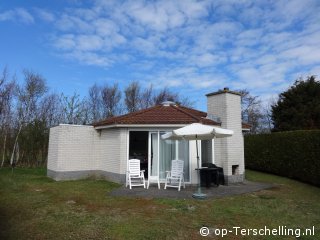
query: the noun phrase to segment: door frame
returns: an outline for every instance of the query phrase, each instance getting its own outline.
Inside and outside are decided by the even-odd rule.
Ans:
[[[169,132],[173,130],[152,130],[154,131],[149,131],[149,135],[148,144],[149,142],[148,151],[148,177],[150,177],[151,169],[151,134],[156,132],[158,140],[157,142],[158,146],[158,154],[157,154],[159,159],[158,160],[158,175],[160,178],[160,139],[161,141],[160,133],[163,132]],[[190,143],[188,140],[188,144],[189,168],[189,180],[184,183],[191,183],[191,177],[192,179],[191,172],[191,156],[190,147]],[[165,179],[163,179],[159,178],[160,182],[164,183],[165,181]],[[178,153],[178,144],[176,144],[176,153]]]
[[[129,145],[130,139],[130,132],[133,131],[147,131],[148,133],[148,177],[150,176],[151,168],[151,162],[150,164],[151,158],[151,141],[150,134],[153,133],[157,133],[158,139],[158,150],[160,154],[160,133],[163,132],[170,132],[176,128],[169,129],[167,128],[164,129],[160,128],[149,129],[147,128],[129,128],[127,131],[128,136],[127,141],[127,168],[126,173],[128,170],[129,152],[130,143]],[[189,153],[188,152],[189,160],[189,180],[184,183],[190,184],[192,181],[192,152],[190,149],[190,141],[188,141],[188,145]],[[159,173],[160,163],[160,159],[158,159],[158,171]],[[160,182],[163,183],[165,182],[165,179],[160,179]],[[201,149],[200,152],[201,154]]]
[[[156,134],[157,136],[157,143],[158,155],[157,153],[158,159],[157,163],[158,167],[157,165],[158,173],[158,178],[160,174],[159,173],[160,161],[159,154],[160,140],[159,131],[149,131],[148,136],[148,178],[150,177],[151,171],[151,163],[152,165],[151,159],[152,155],[151,157],[151,145],[152,143],[151,138],[151,134]],[[160,181],[160,178],[159,179]]]

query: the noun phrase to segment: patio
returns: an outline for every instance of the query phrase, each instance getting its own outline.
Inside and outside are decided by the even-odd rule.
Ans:
[[[165,184],[161,184],[161,189],[159,190],[156,184],[151,184],[148,190],[141,187],[133,187],[130,191],[130,189],[123,186],[114,190],[109,193],[110,196],[117,196],[137,198],[145,198],[149,199],[156,198],[186,199],[193,199],[192,194],[197,191],[197,186],[186,186],[186,188],[181,188],[180,192],[173,188],[163,189],[164,185]],[[274,187],[274,184],[263,183],[257,182],[245,181],[241,183],[229,185],[221,185],[218,187],[202,188],[202,192],[207,194],[207,199],[221,198],[224,197],[242,194],[254,192]]]

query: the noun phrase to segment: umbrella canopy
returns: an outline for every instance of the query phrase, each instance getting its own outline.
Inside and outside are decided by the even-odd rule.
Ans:
[[[214,126],[204,125],[200,123],[194,123],[183,127],[172,131],[172,132],[161,135],[162,139],[168,139],[177,140],[181,139],[192,140],[209,140],[214,138],[218,138],[229,137],[233,135],[233,131]]]
[[[213,126],[205,125],[204,125],[200,123],[194,123],[184,127],[174,130],[161,136],[163,140],[164,139],[178,140],[182,139],[191,140],[196,140],[197,159],[198,181],[198,192],[193,194],[193,197],[197,198],[202,199],[206,197],[206,194],[201,193],[199,166],[198,140],[208,140],[212,139],[217,138],[229,137],[233,135],[233,131],[231,130],[221,128]]]

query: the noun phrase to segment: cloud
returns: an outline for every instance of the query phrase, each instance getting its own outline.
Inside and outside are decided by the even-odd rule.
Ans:
[[[86,51],[101,50],[103,46],[103,39],[100,37],[96,35],[78,35],[76,40],[77,42],[77,49],[81,50],[82,51]]]
[[[15,8],[14,10],[10,10],[0,13],[0,21],[15,21],[20,22],[26,24],[30,24],[34,23],[34,19],[33,17],[26,9],[22,8]]]
[[[73,34],[66,34],[59,36],[59,38],[56,38],[54,44],[55,47],[60,50],[72,50],[76,47],[76,43],[75,38]]]
[[[102,56],[99,54],[91,52],[76,51],[72,51],[72,52],[65,53],[63,56],[68,58],[72,60],[76,59],[82,63],[83,64],[93,66],[106,67],[110,66],[113,62],[112,59],[109,58],[105,56]]]
[[[177,89],[190,89],[204,90],[210,88],[220,88],[226,86],[237,89],[246,88],[254,92],[258,92],[267,96],[271,90],[277,91],[292,84],[292,78],[306,72],[319,71],[320,50],[320,3],[314,0],[271,1],[267,0],[255,1],[251,0],[241,1],[237,0],[171,1],[167,0],[159,1],[148,1],[144,0],[130,1],[109,1],[97,0],[89,4],[76,4],[75,6],[53,14],[48,11],[38,14],[52,22],[54,37],[51,44],[60,55],[83,64],[94,65],[115,70],[119,67],[131,77],[147,84],[151,81],[158,87],[163,86],[170,86]],[[0,20],[9,17],[0,14]]]
[[[48,22],[53,22],[55,19],[55,15],[52,13],[44,9],[36,8],[35,9],[35,10],[39,17],[40,18],[45,21]]]

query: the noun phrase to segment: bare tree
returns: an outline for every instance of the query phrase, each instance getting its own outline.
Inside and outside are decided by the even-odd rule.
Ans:
[[[101,91],[101,87],[96,84],[95,84],[89,89],[88,108],[89,113],[90,117],[89,118],[91,122],[95,122],[101,120],[102,118],[103,113],[102,108],[102,102]]]
[[[125,102],[126,108],[128,113],[134,112],[140,109],[141,104],[140,103],[142,99],[141,92],[141,88],[138,82],[131,82],[127,87],[125,90]]]
[[[261,111],[262,108],[261,101],[258,96],[252,96],[249,92],[248,90],[244,89],[242,90],[238,90],[238,91],[241,95],[242,115],[242,121],[243,121],[250,124],[251,126],[251,133],[258,133],[261,127],[261,121],[263,117],[263,115]]]
[[[177,93],[174,93],[170,91],[167,87],[165,87],[156,94],[153,97],[153,104],[156,105],[160,104],[165,101],[169,101],[178,102],[179,98]]]
[[[177,101],[177,103],[183,106],[192,108],[194,106],[194,102],[189,99],[191,98],[185,97],[181,98],[179,97]]]
[[[10,162],[12,166],[15,162],[14,161],[14,157],[17,149],[19,136],[24,125],[28,124],[33,120],[37,118],[38,103],[42,96],[46,93],[47,89],[46,82],[42,76],[38,74],[28,70],[24,70],[24,79],[25,81],[23,86],[18,88],[18,130],[15,139],[12,152]]]
[[[151,107],[153,104],[153,87],[151,84],[148,88],[144,89],[140,96],[141,96],[140,103],[140,109],[145,109]]]
[[[187,97],[185,97],[181,98],[178,93],[173,92],[171,91],[166,87],[162,89],[159,92],[153,96],[153,105],[157,105],[160,104],[165,101],[171,101],[183,106],[190,107],[191,107],[195,104]]]
[[[63,116],[62,118],[65,123],[72,124],[82,124],[87,121],[86,120],[85,111],[86,111],[85,107],[85,103],[80,97],[80,95],[75,92],[74,94],[70,96],[66,96],[62,94],[60,99],[61,101],[63,112]]]
[[[266,101],[266,102],[262,108],[261,113],[262,111],[262,116],[260,132],[268,132],[268,133],[272,131],[273,127],[272,116],[272,106],[274,106],[277,101],[277,99],[275,98],[270,98],[270,99]]]
[[[49,128],[58,124],[63,121],[63,108],[61,104],[60,98],[58,94],[53,93],[44,97],[40,103],[39,112],[39,119],[41,119],[46,125]]]
[[[34,72],[27,70],[23,70],[25,81],[24,86],[18,88],[18,106],[19,114],[23,122],[30,122],[38,116],[38,108],[40,99],[44,96],[48,89],[46,85],[46,80],[40,75]]]
[[[105,85],[102,89],[101,91],[102,97],[102,105],[104,109],[104,117],[110,117],[115,116],[121,113],[121,111],[122,111],[120,102],[121,100],[121,93],[118,87],[118,83],[117,85],[116,83],[112,86]]]
[[[5,159],[6,151],[7,140],[8,134],[10,130],[10,125],[12,118],[12,103],[14,95],[15,86],[15,81],[13,78],[10,82],[8,79],[9,78],[8,73],[7,67],[6,66],[3,70],[2,75],[0,78],[0,118],[1,132],[2,136],[1,137],[3,140],[2,152],[2,156],[1,167],[3,167]]]

